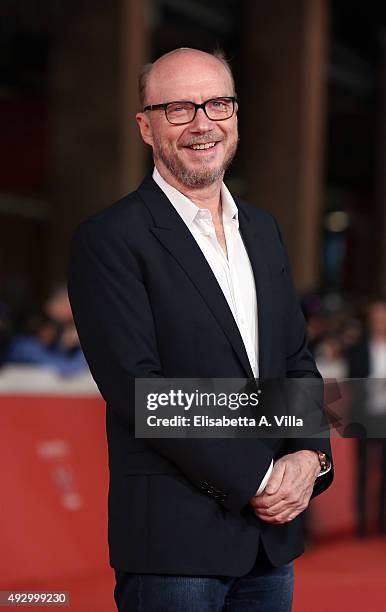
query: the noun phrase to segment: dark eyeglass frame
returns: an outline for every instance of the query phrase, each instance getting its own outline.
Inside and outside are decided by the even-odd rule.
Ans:
[[[148,105],[144,107],[143,112],[163,109],[165,113],[165,116],[168,122],[173,125],[184,125],[190,123],[195,119],[198,109],[202,109],[207,117],[212,121],[223,121],[231,118],[235,111],[235,106],[238,101],[236,96],[220,96],[218,97],[209,99],[204,102],[200,104],[195,103],[191,101],[185,100],[171,101],[171,102],[152,105]],[[194,114],[191,120],[179,123],[174,122],[170,121],[167,115],[167,106],[174,104],[186,104],[188,103],[194,106],[195,110]],[[217,100],[230,100],[232,103],[232,113],[228,117],[216,119],[212,119],[208,114],[206,108],[206,104]]]

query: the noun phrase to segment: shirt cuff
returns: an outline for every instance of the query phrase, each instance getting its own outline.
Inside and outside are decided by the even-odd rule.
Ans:
[[[270,465],[267,470],[267,471],[262,480],[256,493],[255,492],[255,496],[262,494],[264,490],[272,471],[273,467],[273,461],[272,459]]]

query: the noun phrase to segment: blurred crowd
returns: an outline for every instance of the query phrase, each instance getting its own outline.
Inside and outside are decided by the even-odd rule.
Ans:
[[[346,391],[348,427],[343,435],[354,438],[355,509],[357,535],[364,538],[369,532],[369,526],[374,522],[379,533],[386,535],[385,511],[386,507],[386,296],[381,296],[355,307],[352,302],[347,302],[339,294],[315,294],[305,295],[302,301],[304,313],[308,322],[311,348],[314,354],[319,370],[324,378],[341,380],[348,379],[339,389]],[[369,503],[369,484],[377,480],[376,499]]]
[[[57,373],[67,377],[75,375],[85,370],[87,365],[80,346],[78,337],[74,323],[65,283],[53,286],[44,300],[40,303],[34,300],[22,280],[13,277],[4,281],[0,287],[0,365],[17,364],[41,365],[52,369]]]
[[[302,308],[307,321],[311,348],[323,377],[340,379],[344,378],[373,376],[382,377],[386,375],[386,296],[379,296],[371,300],[356,303],[352,300],[348,300],[338,293],[315,293],[304,295],[302,301]],[[365,348],[368,344],[368,355]],[[360,358],[358,352],[362,353]],[[362,360],[362,364],[357,363]]]
[[[386,297],[378,297],[372,301],[356,305],[337,293],[310,292],[303,296],[301,303],[307,322],[311,348],[323,377],[341,379],[345,378],[375,376],[381,378],[386,376]],[[81,350],[72,314],[65,283],[53,286],[41,304],[34,300],[21,279],[12,277],[0,283],[0,364],[38,364],[54,368],[59,373],[65,375],[76,374],[87,366]]]

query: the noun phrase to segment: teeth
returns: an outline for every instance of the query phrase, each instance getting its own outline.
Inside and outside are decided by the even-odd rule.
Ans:
[[[195,149],[193,150],[197,150],[208,149],[214,147],[216,143],[214,142],[210,143],[198,144],[191,145],[191,148]]]

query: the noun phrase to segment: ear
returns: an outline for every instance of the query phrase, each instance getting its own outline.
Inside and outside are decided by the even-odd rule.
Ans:
[[[136,120],[140,130],[143,141],[151,146],[153,145],[153,141],[152,128],[147,113],[143,112],[136,113]]]

